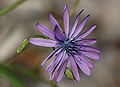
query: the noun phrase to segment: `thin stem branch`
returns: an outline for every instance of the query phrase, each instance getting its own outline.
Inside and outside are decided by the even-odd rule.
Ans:
[[[14,9],[24,2],[28,0],[17,0],[16,2],[11,5],[7,7],[2,9],[1,11],[0,9],[0,16],[2,16],[6,14]]]

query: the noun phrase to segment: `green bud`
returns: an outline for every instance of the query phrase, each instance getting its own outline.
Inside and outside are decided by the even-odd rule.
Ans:
[[[21,53],[29,43],[28,40],[29,39],[24,39],[19,45],[17,48],[17,53]]]
[[[68,68],[66,68],[65,73],[65,74],[69,79],[74,80],[74,77],[70,69]]]

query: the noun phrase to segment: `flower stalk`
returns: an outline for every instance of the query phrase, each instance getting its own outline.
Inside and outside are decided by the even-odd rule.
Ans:
[[[13,10],[20,5],[26,1],[28,0],[17,0],[16,2],[11,5],[7,7],[2,9],[1,11],[0,9],[0,16],[2,16]]]

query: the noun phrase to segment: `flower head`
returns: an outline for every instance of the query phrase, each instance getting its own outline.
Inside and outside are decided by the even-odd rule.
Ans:
[[[73,25],[71,29],[69,27],[69,16],[67,6],[65,6],[64,9],[63,19],[64,21],[64,33],[62,30],[60,26],[56,20],[52,15],[53,14],[49,14],[50,21],[53,28],[54,28],[54,32],[52,31],[42,24],[38,24],[38,22],[36,25],[40,32],[50,38],[51,39],[35,38],[29,38],[29,42],[35,45],[47,47],[56,47],[56,49],[40,64],[42,65],[47,61],[53,56],[54,56],[54,58],[51,63],[47,66],[46,70],[47,72],[51,72],[50,79],[51,80],[53,80],[55,76],[56,77],[56,81],[59,82],[64,74],[66,68],[68,64],[68,61],[70,61],[71,69],[76,81],[78,81],[80,80],[79,71],[78,73],[78,68],[82,70],[86,75],[90,75],[91,73],[90,68],[94,68],[94,66],[91,60],[89,59],[99,59],[99,54],[101,51],[96,48],[91,46],[93,44],[97,42],[97,40],[92,38],[85,39],[86,35],[87,36],[95,29],[96,25],[92,25],[89,29],[81,34],[79,34],[80,32],[84,27],[86,23],[90,16],[91,15],[86,16],[81,22],[82,23],[78,24],[78,19],[81,14],[83,11],[83,10],[77,15],[74,21]]]

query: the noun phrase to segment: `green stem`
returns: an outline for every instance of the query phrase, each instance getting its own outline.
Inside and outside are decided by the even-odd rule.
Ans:
[[[2,9],[1,11],[0,9],[0,16],[2,16],[6,14],[11,11],[24,2],[28,0],[17,0],[16,2],[11,5],[7,7]]]

